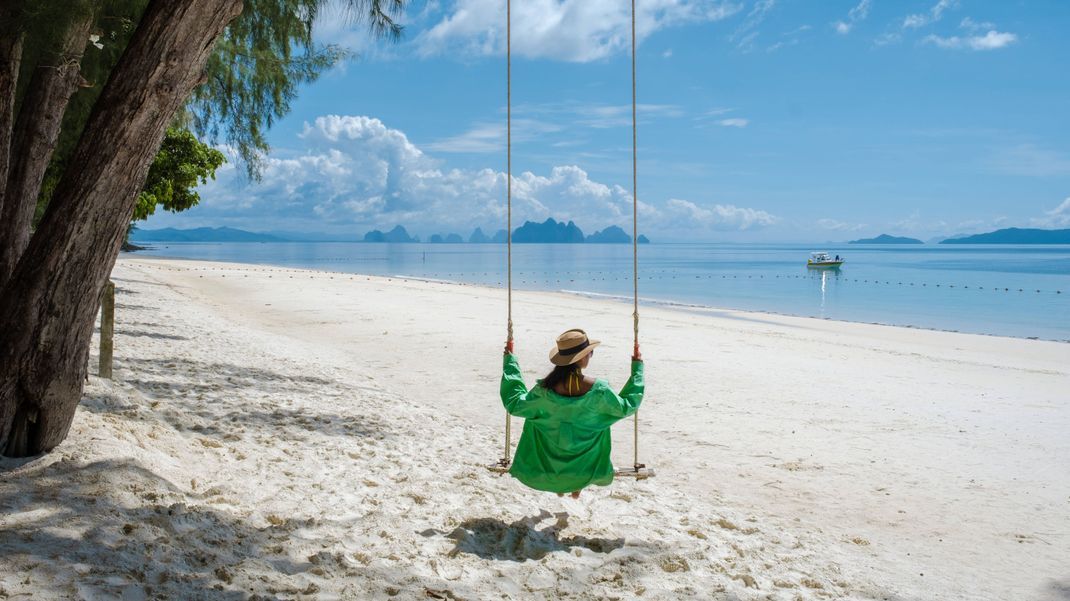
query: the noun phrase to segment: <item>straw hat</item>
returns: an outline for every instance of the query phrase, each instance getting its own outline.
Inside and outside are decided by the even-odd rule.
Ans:
[[[591,353],[596,346],[600,344],[600,341],[590,340],[585,332],[581,329],[570,329],[557,337],[555,347],[550,352],[550,360],[554,365],[561,366],[569,365],[578,362]]]

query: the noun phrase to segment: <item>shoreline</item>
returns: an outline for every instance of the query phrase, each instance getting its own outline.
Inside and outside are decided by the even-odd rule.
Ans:
[[[506,292],[492,288],[269,266],[123,257],[116,263],[116,380],[91,377],[69,439],[48,455],[25,462],[0,461],[0,587],[9,594],[56,600],[74,596],[193,597],[227,594],[497,598],[678,598],[704,595],[745,600],[1010,599],[1046,601],[1067,588],[1068,530],[1070,432],[1070,351],[1066,344],[736,312],[705,314],[654,306],[643,309],[642,338],[648,390],[640,414],[640,460],[656,470],[657,478],[586,489],[579,500],[534,493],[484,469],[502,454],[503,414],[498,393]],[[619,385],[627,378],[632,319],[621,303],[551,292],[516,291],[514,297],[518,359],[529,384],[545,372],[547,347],[563,328],[581,326],[601,341],[590,372]],[[613,462],[630,466],[634,441],[630,419],[613,427]]]
[[[686,312],[761,315],[832,322],[968,335],[1070,344],[1070,338],[1065,339],[1034,336],[1021,336],[983,332],[975,332],[937,327],[824,317],[768,310],[735,308],[640,296],[640,306],[660,307]],[[443,278],[399,274],[389,275],[378,275],[360,272],[337,271],[314,267],[294,267],[269,263],[247,263],[209,259],[171,257],[154,255],[142,256],[125,253],[119,256],[142,260],[185,261],[252,267],[272,267],[280,270],[309,271],[327,274],[402,280],[477,288],[491,291],[506,290],[503,287]],[[632,302],[632,296],[576,290],[525,288],[514,287],[514,291],[568,295],[619,302]]]

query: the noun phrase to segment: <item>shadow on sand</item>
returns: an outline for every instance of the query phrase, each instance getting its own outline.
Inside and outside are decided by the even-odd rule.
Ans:
[[[363,412],[354,392],[364,390],[324,378],[279,373],[263,368],[246,367],[216,362],[203,362],[179,358],[153,359],[125,358],[122,362],[124,383],[138,389],[150,402],[149,406],[134,406],[111,394],[84,395],[80,407],[95,413],[122,413],[126,418],[147,421],[161,420],[179,431],[189,431],[223,440],[245,435],[268,435],[280,441],[304,441],[312,433],[330,436],[384,438],[392,431],[392,426],[374,414]],[[285,402],[308,396],[322,397],[326,395],[337,397],[339,411],[335,413],[312,412]]]
[[[139,337],[144,337],[167,340],[190,340],[187,337],[178,335],[166,334],[126,328],[118,328],[115,333],[120,336]]]
[[[1070,601],[1070,577],[1062,580],[1051,580],[1048,588],[1049,598],[1053,601]]]
[[[180,491],[174,484],[127,458],[81,464],[74,461],[60,461],[37,468],[24,462],[13,465],[3,459],[0,470],[25,472],[0,482],[0,509],[11,518],[0,532],[0,558],[27,568],[37,564],[49,566],[47,570],[33,570],[18,584],[36,592],[52,591],[60,596],[85,597],[248,599],[248,592],[234,583],[235,567],[249,559],[255,560],[259,572],[267,572],[266,580],[292,581],[288,576],[309,570],[313,565],[295,563],[283,554],[277,544],[301,524],[283,522],[260,530],[231,512],[223,512],[204,505],[189,507],[182,501],[198,498]]]
[[[450,558],[462,553],[472,554],[485,559],[520,561],[539,559],[554,551],[568,551],[576,546],[598,553],[608,553],[624,546],[624,539],[589,538],[581,536],[567,536],[562,538],[560,534],[568,525],[568,514],[563,512],[552,514],[544,510],[537,516],[523,518],[508,524],[496,518],[474,518],[465,521],[446,536],[456,542],[455,547],[449,553]],[[554,523],[540,530],[537,525],[549,518],[557,518]]]

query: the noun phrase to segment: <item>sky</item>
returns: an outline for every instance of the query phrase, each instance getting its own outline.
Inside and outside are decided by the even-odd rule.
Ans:
[[[765,242],[840,241],[886,233],[928,239],[1014,227],[1070,228],[1070,1],[1049,0],[637,0],[639,230],[656,241]],[[250,230],[358,234],[401,224],[418,236],[504,229],[506,222],[506,111],[505,0],[412,1],[403,17],[404,37],[399,43],[369,39],[364,28],[329,10],[318,21],[317,41],[349,47],[355,55],[301,90],[289,115],[274,125],[261,181],[249,182],[241,165],[229,162],[201,189],[201,205],[185,213],[154,215],[143,228],[227,226]],[[574,220],[587,234],[614,224],[631,231],[632,203],[630,13],[625,0],[514,0],[512,14],[512,155],[514,228],[526,220]]]

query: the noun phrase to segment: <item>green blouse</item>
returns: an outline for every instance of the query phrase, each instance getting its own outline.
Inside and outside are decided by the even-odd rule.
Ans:
[[[611,389],[606,381],[599,379],[588,392],[581,396],[571,397],[560,395],[538,384],[528,391],[516,358],[511,354],[505,354],[500,393],[503,404],[508,413],[526,419],[510,471],[511,475],[532,489],[562,493],[577,491],[591,484],[608,485],[613,481],[614,471],[610,458],[611,450],[610,426],[635,412],[640,406],[644,391],[643,362],[634,360],[631,365],[631,376],[619,395]]]

